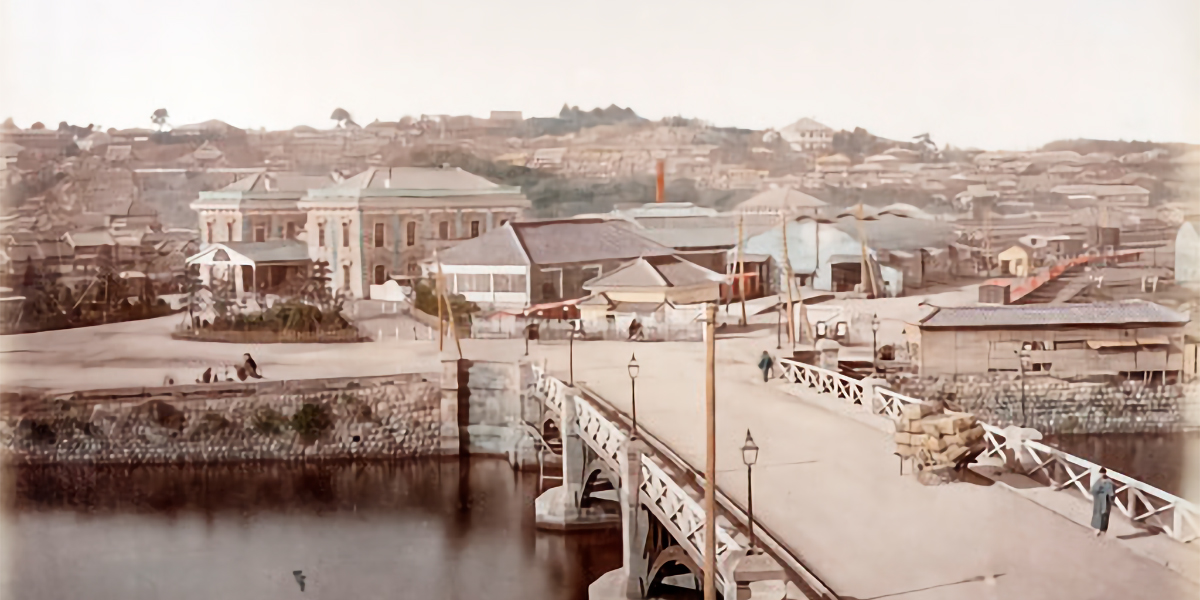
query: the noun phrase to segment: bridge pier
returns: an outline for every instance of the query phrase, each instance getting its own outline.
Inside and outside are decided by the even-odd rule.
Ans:
[[[620,517],[598,506],[584,506],[586,480],[590,475],[584,444],[579,434],[578,417],[574,394],[563,384],[556,384],[549,392],[558,395],[560,433],[562,445],[562,484],[544,491],[535,501],[535,522],[537,527],[546,529],[569,530],[592,529],[617,525]]]

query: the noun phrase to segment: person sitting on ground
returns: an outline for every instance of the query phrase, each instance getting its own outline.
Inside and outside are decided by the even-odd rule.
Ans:
[[[641,322],[636,318],[630,323],[629,332],[629,341],[635,341],[644,340],[643,328]]]

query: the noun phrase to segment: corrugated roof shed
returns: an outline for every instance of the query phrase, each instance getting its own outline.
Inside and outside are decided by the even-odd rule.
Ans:
[[[996,306],[941,308],[922,320],[920,325],[923,329],[946,328],[1029,328],[1051,326],[1120,326],[1133,327],[1153,325],[1183,325],[1189,321],[1188,317],[1158,304],[1139,300],[1134,301],[1082,304],[1051,305]]]

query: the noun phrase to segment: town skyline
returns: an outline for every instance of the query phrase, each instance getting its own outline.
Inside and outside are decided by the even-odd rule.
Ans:
[[[637,7],[616,5],[601,15],[532,4],[487,8],[386,6],[371,2],[350,3],[339,20],[302,3],[287,12],[271,1],[244,7],[216,3],[204,14],[185,8],[127,1],[106,11],[65,2],[4,6],[2,113],[24,126],[39,120],[51,128],[60,121],[120,128],[149,126],[149,111],[166,106],[177,124],[219,119],[248,129],[330,125],[326,116],[335,106],[347,109],[360,123],[437,113],[485,116],[492,110],[520,110],[527,116],[552,116],[564,102],[582,107],[629,106],[650,120],[677,115],[752,130],[778,128],[806,116],[840,129],[862,127],[887,139],[906,140],[923,132],[957,147],[1026,150],[1057,140],[1078,138],[1200,143],[1200,40],[1193,30],[1200,8],[1185,2],[1160,2],[1135,8],[1104,3],[1036,5],[1039,19],[1025,19],[1020,1],[1002,15],[989,8],[938,3],[913,7],[875,6],[846,21],[853,8],[781,5],[724,8],[705,5]],[[190,35],[180,37],[174,24],[187,22]],[[849,28],[820,27],[823,22],[851,22]],[[321,31],[329,43],[311,43],[313,31]],[[86,54],[65,50],[87,46]]]

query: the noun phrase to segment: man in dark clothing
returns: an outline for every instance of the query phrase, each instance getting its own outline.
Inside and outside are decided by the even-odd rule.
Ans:
[[[1112,504],[1115,497],[1115,492],[1112,480],[1107,477],[1107,471],[1102,467],[1099,471],[1099,479],[1092,485],[1090,492],[1093,497],[1093,515],[1091,523],[1097,537],[1102,536],[1107,532]]]
[[[244,356],[244,360],[243,367],[248,375],[257,379],[261,379],[263,376],[258,372],[258,368],[256,363],[249,353],[245,353]]]
[[[759,368],[763,374],[763,381],[767,382],[774,363],[772,358],[767,351],[764,351],[758,363]]]

